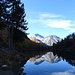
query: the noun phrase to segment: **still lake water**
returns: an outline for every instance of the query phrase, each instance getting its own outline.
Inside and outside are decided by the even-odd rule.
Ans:
[[[39,54],[28,58],[25,62],[24,64],[24,61],[22,65],[20,64],[19,64],[14,68],[11,70],[2,70],[1,68],[0,72],[0,75],[75,75],[75,66],[74,68],[75,62],[74,57],[75,57],[73,53],[67,52],[68,53],[64,52],[63,53],[61,52],[56,52],[58,53],[54,52],[47,52],[43,54]]]

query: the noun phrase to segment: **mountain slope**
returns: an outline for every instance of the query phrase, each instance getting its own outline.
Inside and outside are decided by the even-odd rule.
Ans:
[[[46,37],[43,37],[43,36],[39,34],[35,34],[34,36],[30,37],[30,40],[34,41],[34,42],[46,44],[46,45],[51,46],[53,45],[54,42],[55,44],[59,41],[61,41],[61,38],[55,35],[50,35]]]
[[[67,37],[63,39],[59,42],[56,44],[55,44],[53,48],[56,50],[60,50],[60,49],[64,50],[65,48],[65,50],[74,51],[75,49],[75,33],[73,33],[67,36]]]
[[[52,44],[55,43],[55,44],[59,41],[60,41],[62,40],[58,37],[54,35],[50,35],[46,37],[41,41],[44,43],[50,46],[54,45]]]

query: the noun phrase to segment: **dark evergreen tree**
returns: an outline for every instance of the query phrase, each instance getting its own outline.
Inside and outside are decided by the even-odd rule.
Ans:
[[[23,33],[28,29],[27,27],[27,23],[25,19],[26,14],[25,13],[24,8],[24,4],[21,3],[20,0],[18,0],[14,1],[14,3],[13,8],[14,6],[12,14],[12,18],[14,25],[14,42],[17,42],[21,40],[21,41],[25,38],[26,34],[27,33]],[[15,32],[17,35],[18,36],[15,36]],[[20,35],[19,33],[20,31]],[[27,38],[27,37],[26,36],[26,38]],[[19,39],[18,40],[18,38],[19,38]]]
[[[4,0],[0,0],[0,30],[5,28],[6,26],[6,17],[5,19],[6,13],[6,8],[5,4],[6,4]]]
[[[19,40],[23,41],[22,40],[26,34],[25,30],[26,31],[28,29],[27,26],[28,23],[26,22],[25,17],[26,16],[24,8],[24,4],[20,2],[22,1],[19,0],[7,0],[10,4],[11,5],[10,9],[11,11],[10,15],[11,21],[11,27],[10,28],[11,32],[10,30],[11,34],[13,33],[14,34],[16,33],[18,35],[14,35],[14,40],[14,42],[21,41]],[[18,33],[21,32],[21,34]],[[13,38],[13,35],[11,35],[12,36]],[[14,30],[14,33],[13,32]],[[18,38],[19,38],[19,39],[18,40]]]
[[[26,30],[28,29],[27,26],[28,23],[27,22],[25,19],[26,15],[25,13],[24,4],[19,0],[0,0],[0,30],[4,29],[4,30],[8,29],[8,33],[9,45],[9,49],[12,49],[13,47],[13,41],[15,43],[25,41],[23,40],[28,37],[27,36]]]
[[[0,29],[5,28],[5,26],[8,30],[8,34],[9,38],[8,36],[9,42],[9,48],[12,49],[13,47],[13,41],[15,43],[25,41],[23,40],[28,37],[27,36],[26,30],[28,29],[27,26],[28,23],[27,22],[25,19],[26,16],[24,8],[24,4],[20,2],[22,1],[18,0],[0,0]]]
[[[3,46],[7,45],[7,20],[6,13],[7,15],[6,6],[6,1],[4,0],[0,0],[0,45],[4,45]]]

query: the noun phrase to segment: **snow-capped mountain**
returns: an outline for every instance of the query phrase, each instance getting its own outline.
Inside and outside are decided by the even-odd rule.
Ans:
[[[35,34],[34,36],[30,37],[30,40],[34,41],[34,42],[46,44],[46,45],[51,46],[53,45],[54,42],[55,44],[59,41],[61,41],[61,38],[55,35],[50,35],[46,37],[43,37],[43,36],[39,34]]]
[[[50,46],[54,45],[52,44],[55,43],[55,45],[58,41],[62,41],[61,40],[58,36],[52,35],[50,35],[48,36],[43,39],[42,38],[42,42]]]
[[[57,57],[59,56],[55,55],[54,57],[53,52],[48,52],[47,54],[40,56],[38,56],[28,59],[33,62],[37,65],[41,64],[42,62],[46,61],[50,63],[56,63],[60,61],[62,59]]]
[[[39,34],[35,34],[34,36],[29,37],[29,39],[37,43],[43,43],[42,40],[43,39],[45,38],[43,36]]]

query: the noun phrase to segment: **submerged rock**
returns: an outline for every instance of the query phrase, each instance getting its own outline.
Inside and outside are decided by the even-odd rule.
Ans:
[[[1,66],[3,67],[1,68],[4,68],[9,67],[5,64]]]

